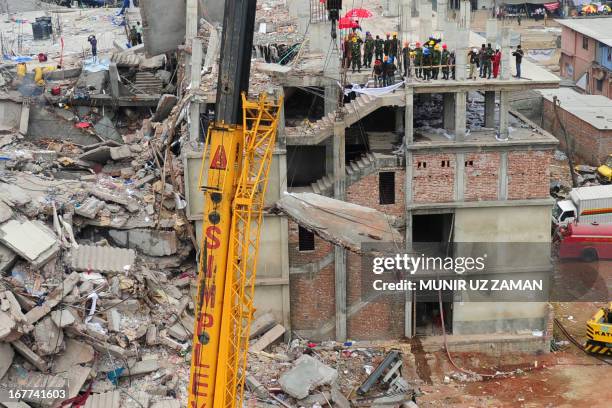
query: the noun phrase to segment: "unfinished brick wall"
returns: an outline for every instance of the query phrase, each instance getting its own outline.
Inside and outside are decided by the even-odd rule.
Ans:
[[[404,309],[403,294],[392,295],[384,291],[379,297],[372,299],[367,296],[372,292],[369,288],[375,278],[370,270],[363,270],[362,257],[354,253],[347,253],[347,332],[348,338],[359,340],[388,340],[401,338],[404,334]]]
[[[464,197],[465,201],[489,201],[498,200],[499,196],[499,175],[501,164],[501,154],[498,152],[469,153],[465,154]]]
[[[308,272],[303,268],[301,273],[290,273],[290,312],[292,327],[296,330],[316,330],[331,322],[332,328],[328,338],[335,338],[335,279],[334,262],[321,269]],[[315,236],[315,251],[299,251],[298,225],[290,220],[288,229],[289,261],[290,266],[294,271],[299,267],[303,267],[314,262],[321,262],[329,255],[333,253],[333,245]]]
[[[352,203],[372,208],[390,215],[398,217],[403,217],[405,212],[405,170],[402,168],[389,168],[378,171],[362,178],[348,187],[346,193],[346,201]],[[379,194],[379,176],[380,172],[395,172],[395,204],[380,205]]]
[[[612,151],[612,129],[604,130],[599,130],[576,116],[558,107],[559,120],[563,123],[568,134],[568,138],[570,142],[570,147],[579,162],[596,166],[600,165]],[[552,102],[544,99],[543,118],[543,128],[556,136],[560,143],[559,149],[565,150],[566,146],[564,134],[555,114]]]
[[[449,202],[454,201],[454,174],[456,169],[455,154],[450,154],[443,153],[439,154],[415,154],[413,157],[413,201],[416,203],[432,203]]]
[[[550,185],[550,166],[553,153],[550,149],[546,151],[517,151],[508,153],[508,200],[548,198],[550,195],[549,191]]]

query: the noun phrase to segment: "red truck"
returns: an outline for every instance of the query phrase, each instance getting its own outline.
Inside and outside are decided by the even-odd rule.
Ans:
[[[612,259],[612,224],[599,224],[595,223],[587,224],[572,223],[565,227],[559,228],[559,236],[561,240],[559,248],[559,259],[574,259],[578,258],[588,262],[595,261],[599,259]]]

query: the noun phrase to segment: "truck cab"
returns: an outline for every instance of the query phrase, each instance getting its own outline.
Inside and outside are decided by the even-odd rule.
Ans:
[[[553,224],[557,227],[564,227],[572,223],[576,220],[577,209],[572,200],[561,200],[563,201],[558,201],[553,209],[552,220]]]

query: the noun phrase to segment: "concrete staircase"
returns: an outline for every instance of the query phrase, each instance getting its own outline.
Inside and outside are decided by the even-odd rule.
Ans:
[[[397,167],[403,165],[403,158],[399,156],[376,153],[367,153],[358,159],[350,162],[346,167],[346,187],[375,172],[379,169],[384,168]],[[314,193],[327,196],[332,197],[334,193],[334,184],[333,175],[327,175],[312,183],[310,187]]]
[[[344,117],[342,121],[344,127],[346,128],[351,126],[383,106],[405,106],[404,94],[400,90],[396,92],[388,95],[377,97],[363,94],[344,106]],[[294,145],[315,145],[324,141],[329,137],[333,136],[336,113],[332,112],[326,116],[319,120],[313,123],[299,127],[286,127],[285,130],[287,144]]]
[[[132,84],[128,82],[126,86],[132,93],[136,94],[140,94],[159,95],[163,87],[163,82],[152,73],[148,72],[137,72],[135,80]]]

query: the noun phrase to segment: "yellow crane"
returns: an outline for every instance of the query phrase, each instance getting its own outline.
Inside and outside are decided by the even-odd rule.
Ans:
[[[249,331],[252,318],[259,239],[263,219],[264,201],[272,157],[275,146],[282,99],[276,101],[264,93],[255,100],[248,99],[248,91],[256,7],[257,0],[225,0],[225,5],[214,121],[209,128],[204,149],[198,185],[204,196],[202,239],[200,245],[188,404],[188,408],[228,408],[242,405],[247,362]],[[335,36],[335,26],[342,4],[342,0],[327,0],[326,5],[332,25],[332,36]]]
[[[585,350],[590,353],[607,356],[612,356],[612,302],[606,307],[600,308],[597,312],[587,323],[587,340],[584,346]]]

